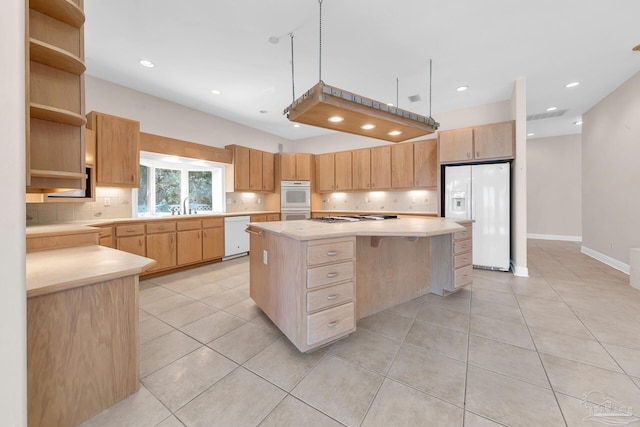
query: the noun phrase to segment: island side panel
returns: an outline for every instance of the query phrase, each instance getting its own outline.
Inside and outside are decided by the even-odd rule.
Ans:
[[[431,249],[429,238],[410,239],[405,237],[384,237],[372,246],[373,237],[357,237],[357,255],[356,274],[358,278],[356,289],[357,300],[356,313],[356,319],[360,319],[396,305],[426,294],[430,291],[431,277],[430,253]]]
[[[139,381],[138,310],[138,276],[129,276],[27,299],[27,340],[28,412],[29,426],[74,426],[95,415],[138,390]]]

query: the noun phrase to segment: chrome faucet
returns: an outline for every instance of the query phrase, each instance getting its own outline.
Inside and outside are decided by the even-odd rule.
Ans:
[[[182,204],[183,204],[183,215],[189,214],[188,213],[187,206],[187,202],[189,198],[188,196],[186,197],[185,197]]]

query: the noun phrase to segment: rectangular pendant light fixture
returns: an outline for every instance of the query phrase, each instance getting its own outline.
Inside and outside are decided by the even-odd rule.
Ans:
[[[328,85],[321,81],[286,108],[284,112],[290,121],[333,130],[370,137],[392,142],[400,142],[433,133],[438,129],[439,125],[433,118],[413,113],[337,88]]]

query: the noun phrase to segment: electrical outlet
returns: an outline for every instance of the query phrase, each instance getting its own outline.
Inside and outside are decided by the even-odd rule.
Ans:
[[[268,265],[268,254],[267,250],[263,250],[263,264]]]
[[[104,206],[106,207],[111,205],[111,203],[110,198],[104,198]]]

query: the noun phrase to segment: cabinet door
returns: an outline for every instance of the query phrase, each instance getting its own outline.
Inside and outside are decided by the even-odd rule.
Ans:
[[[100,186],[139,187],[139,122],[99,113],[90,113],[95,115],[96,148],[96,184]]]
[[[286,181],[296,181],[296,154],[286,153],[279,153],[280,165],[280,179]]]
[[[123,237],[117,239],[117,249],[130,253],[142,256],[146,256],[146,244],[144,235],[135,236]]]
[[[328,153],[315,156],[316,162],[316,174],[317,188],[318,192],[329,192],[335,190],[335,172],[334,153]]]
[[[392,188],[406,188],[413,187],[414,166],[413,153],[413,144],[409,143],[391,145],[391,158]]]
[[[352,157],[353,187],[354,190],[358,190],[362,189],[366,190],[370,189],[371,183],[371,149],[352,150]]]
[[[437,187],[437,139],[430,139],[432,140],[419,141],[414,143],[414,186],[419,187]]]
[[[440,163],[455,162],[461,162],[468,161],[473,159],[473,128],[463,129],[439,132]]]
[[[202,248],[203,250],[201,235],[203,230],[190,230],[188,231],[181,231],[177,233],[177,264],[182,265],[197,262],[202,260]]]
[[[224,231],[223,227],[216,227],[214,228],[206,228],[202,230],[203,234],[202,247],[202,256],[203,260],[207,260],[219,258],[222,258],[224,254]]]
[[[254,215],[251,215],[250,218],[250,222],[266,222],[267,220],[267,215],[265,214],[258,214]]]
[[[506,122],[476,127],[474,129],[474,141],[475,159],[479,160],[503,158],[514,158],[514,131],[513,122]]]
[[[250,164],[249,180],[250,178],[249,189],[252,191],[262,191],[263,185],[263,160],[262,151],[250,149],[249,151],[250,155],[249,166]]]
[[[242,191],[250,191],[250,149],[245,147],[236,146],[233,148],[234,154],[234,189]]]
[[[275,162],[275,158],[274,154],[266,152],[262,152],[262,190],[266,192],[273,192],[275,189],[275,176],[274,172]]]
[[[305,181],[311,181],[311,169],[312,155],[305,153],[295,153],[296,163],[296,180]]]
[[[371,148],[371,189],[387,189],[391,188],[391,145],[376,147]]]
[[[147,253],[147,257],[156,260],[156,264],[148,270],[149,272],[174,267],[176,266],[176,233],[162,233],[158,234],[151,234],[146,236]]]
[[[352,159],[351,152],[349,151],[347,152],[341,152],[335,153],[335,188],[337,191],[352,190]]]

